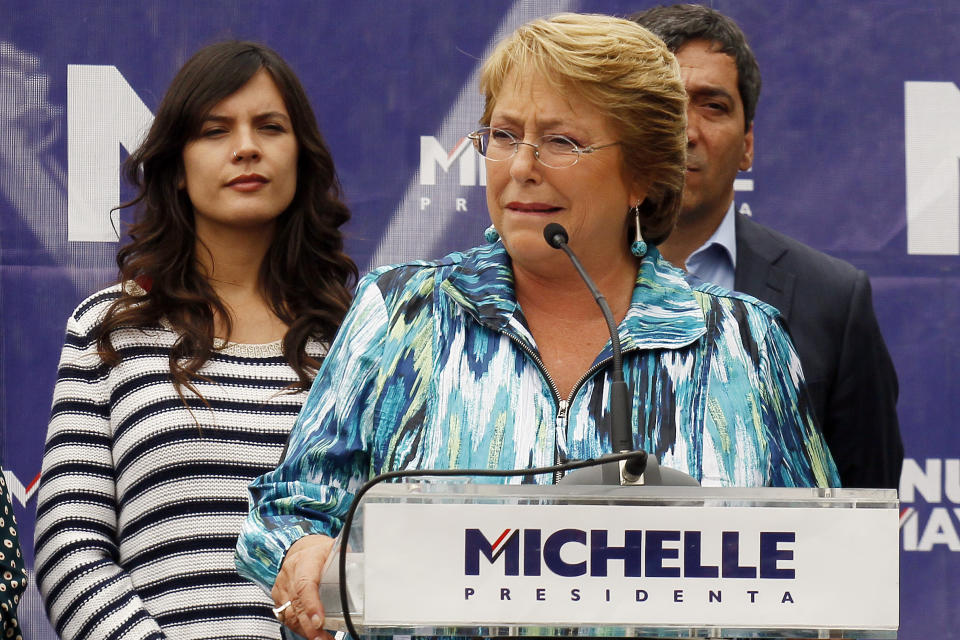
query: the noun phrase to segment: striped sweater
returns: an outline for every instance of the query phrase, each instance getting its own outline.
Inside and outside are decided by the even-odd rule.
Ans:
[[[271,613],[268,595],[236,574],[233,557],[238,532],[248,509],[246,494],[250,480],[274,467],[306,394],[286,388],[298,378],[283,358],[280,342],[263,345],[230,344],[215,353],[199,372],[206,379],[197,385],[203,400],[184,389],[188,409],[178,396],[169,376],[168,354],[177,336],[166,328],[117,330],[112,337],[122,362],[110,368],[98,357],[93,330],[120,288],[115,286],[89,297],[70,317],[59,367],[39,489],[35,545],[37,581],[51,620],[62,639],[231,638],[279,638],[280,630]],[[321,343],[311,342],[307,351],[318,357],[325,353]]]

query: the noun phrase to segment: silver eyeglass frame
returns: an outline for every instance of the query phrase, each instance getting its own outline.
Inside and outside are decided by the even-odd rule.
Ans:
[[[481,157],[494,162],[504,161],[513,158],[518,152],[520,145],[526,145],[533,149],[535,159],[544,166],[556,169],[569,168],[576,165],[585,154],[590,154],[601,149],[621,144],[616,142],[600,145],[593,145],[582,147],[566,136],[558,134],[551,134],[543,136],[537,139],[537,143],[531,143],[518,139],[512,132],[494,127],[481,127],[481,128],[466,135],[472,142],[475,150]],[[546,163],[541,157],[540,150],[545,138],[560,138],[569,142],[572,148],[571,156],[575,159],[569,164],[558,166]],[[513,149],[512,153],[508,156],[503,158],[492,158],[484,153],[481,147],[483,136],[494,131],[501,131],[512,139],[510,143]]]

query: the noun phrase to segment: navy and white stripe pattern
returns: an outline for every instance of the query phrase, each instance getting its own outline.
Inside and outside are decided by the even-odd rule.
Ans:
[[[235,572],[233,553],[240,527],[248,511],[247,484],[276,465],[306,393],[289,390],[297,376],[283,358],[280,342],[264,345],[229,344],[215,353],[199,372],[205,379],[195,384],[203,399],[184,389],[185,407],[170,379],[168,357],[177,335],[165,328],[117,330],[112,339],[123,360],[110,368],[98,356],[93,332],[100,317],[120,291],[114,286],[82,302],[69,321],[58,373],[38,495],[36,535],[36,574],[51,621],[62,639],[214,638],[279,638],[279,626],[271,614],[269,596]],[[323,345],[312,341],[307,350],[317,358],[324,353]]]

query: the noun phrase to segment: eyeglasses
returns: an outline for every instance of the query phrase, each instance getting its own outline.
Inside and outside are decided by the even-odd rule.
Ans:
[[[602,145],[581,147],[568,137],[554,134],[542,136],[533,143],[524,142],[508,131],[491,127],[484,127],[467,135],[471,139],[477,152],[486,159],[493,161],[501,161],[509,159],[517,153],[520,145],[526,145],[533,148],[535,158],[542,164],[551,168],[567,168],[576,164],[584,154],[589,154],[601,149],[619,144],[619,141]]]

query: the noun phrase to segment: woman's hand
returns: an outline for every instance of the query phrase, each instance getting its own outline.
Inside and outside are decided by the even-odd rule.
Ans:
[[[311,640],[332,640],[329,635],[323,630],[324,614],[319,595],[319,585],[323,568],[334,542],[330,537],[316,534],[304,537],[296,541],[287,552],[271,593],[276,606],[280,607],[289,601],[291,604],[278,616],[282,623],[296,633]]]

